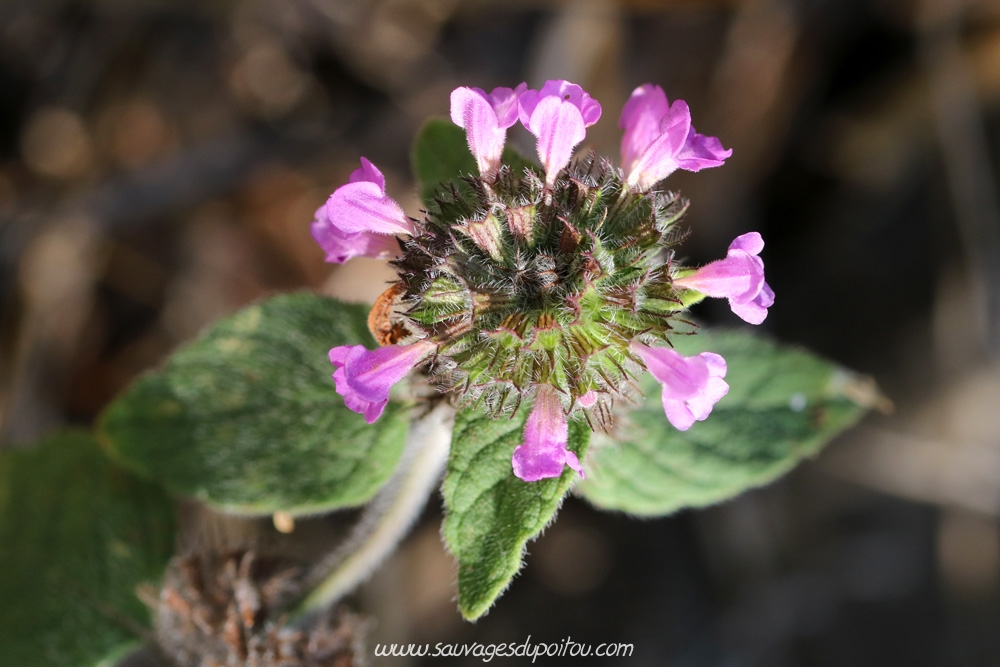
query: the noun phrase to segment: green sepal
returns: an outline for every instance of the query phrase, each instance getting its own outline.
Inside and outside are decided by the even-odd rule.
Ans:
[[[0,655],[2,664],[20,667],[56,667],[99,664],[110,655],[119,655],[150,627],[150,612],[136,595],[136,586],[147,583],[157,587],[173,550],[174,538],[174,507],[166,492],[159,486],[137,478],[116,466],[102,453],[91,433],[67,432],[50,436],[34,449],[0,452]]]
[[[273,297],[217,321],[196,340],[173,354],[162,368],[144,376],[106,409],[100,420],[101,435],[111,454],[132,470],[159,481],[175,494],[196,498],[220,510],[240,514],[268,514],[279,510],[297,515],[362,505],[389,479],[401,455],[407,428],[406,407],[391,401],[380,419],[369,426],[362,415],[350,411],[336,392],[327,351],[341,345],[377,346],[366,328],[367,307],[305,292]]]
[[[723,501],[753,487],[763,485],[786,473],[803,459],[816,454],[832,438],[859,420],[876,399],[865,401],[857,388],[867,386],[862,378],[808,352],[741,331],[712,333],[701,330],[696,336],[676,336],[672,340],[677,350],[688,356],[707,350],[722,355],[727,361],[729,393],[717,403],[709,417],[682,433],[668,423],[660,400],[661,386],[646,373],[640,385],[646,397],[638,408],[617,416],[612,435],[595,434],[585,467],[587,477],[575,491],[600,508],[624,511],[635,515],[656,516]],[[870,388],[867,395],[877,397],[877,392]]]
[[[460,611],[466,619],[473,620],[485,614],[519,571],[527,542],[536,537],[552,520],[566,493],[579,476],[567,467],[560,477],[532,482],[525,482],[514,476],[511,463],[514,449],[523,442],[522,434],[529,410],[523,406],[512,420],[500,420],[469,410],[461,411],[457,416],[443,490],[445,505],[444,540],[459,563],[458,586]],[[568,449],[583,459],[591,431],[585,423],[570,421]]]

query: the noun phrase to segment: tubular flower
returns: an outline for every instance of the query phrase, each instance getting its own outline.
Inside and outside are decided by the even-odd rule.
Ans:
[[[525,481],[531,482],[546,478],[557,477],[561,475],[565,466],[568,466],[583,476],[583,470],[576,454],[567,449],[568,427],[564,412],[555,391],[551,386],[541,385],[536,394],[535,404],[525,426],[524,435],[524,443],[515,449],[512,458],[512,465],[515,476]]]
[[[712,297],[728,297],[732,311],[741,318],[751,324],[760,324],[767,317],[767,310],[774,302],[774,293],[764,280],[764,267],[762,259],[758,256],[764,245],[761,235],[755,231],[737,237],[731,244],[726,258],[707,264],[690,275],[674,279],[674,286],[699,292]]]
[[[668,420],[673,426],[682,431],[688,430],[694,422],[706,419],[717,402],[728,393],[729,386],[723,379],[728,371],[724,359],[718,354],[706,352],[688,358],[669,348],[651,348],[633,341],[631,348],[642,359],[650,373],[663,386],[662,397],[663,407]]]
[[[601,115],[601,106],[578,85],[562,80],[548,80],[540,90],[527,90],[519,97],[519,114],[521,122],[537,138],[537,151],[546,175],[546,184],[552,186],[560,171],[569,163],[574,149],[585,137],[585,128],[597,122]]]
[[[356,345],[332,349],[336,388],[349,407],[373,423],[385,407],[391,386],[433,355],[423,374],[457,405],[498,418],[513,416],[525,402],[532,403],[520,445],[510,453],[514,474],[526,482],[559,476],[567,466],[583,474],[577,454],[569,449],[570,421],[609,430],[618,401],[635,401],[634,382],[648,369],[663,386],[662,400],[667,419],[681,430],[706,417],[727,390],[725,361],[710,351],[686,358],[664,345],[683,324],[690,291],[729,298],[734,312],[752,322],[762,320],[774,297],[764,280],[760,235],[753,233],[735,239],[726,258],[695,270],[678,264],[676,248],[683,236],[677,228],[688,202],[656,186],[670,171],[718,166],[729,154],[716,139],[695,134],[684,102],[669,105],[661,89],[648,84],[636,90],[622,114],[624,171],[592,155],[573,161],[572,153],[601,113],[601,106],[577,85],[555,79],[537,90],[458,88],[451,96],[452,120],[463,128],[481,175],[439,185],[420,219],[410,221],[385,193],[383,176],[365,160],[348,185],[335,192],[326,208],[328,226],[318,214],[316,238],[332,257],[390,253],[374,235],[402,234],[393,266],[398,276],[373,310],[368,323],[383,347],[372,352]],[[504,164],[502,146],[516,106],[519,119],[537,138],[541,167]]]
[[[343,263],[354,257],[359,256],[385,259],[399,254],[400,248],[395,237],[371,232],[346,233],[332,223],[328,213],[328,209],[325,204],[317,210],[311,228],[312,237],[326,253],[326,261],[332,263]]]
[[[347,236],[362,233],[390,235],[397,234],[412,234],[413,226],[397,202],[386,195],[384,175],[369,161],[362,156],[361,161],[362,166],[351,174],[349,183],[337,189],[330,197],[326,205],[326,216],[331,225]]]
[[[500,167],[507,129],[518,121],[518,99],[525,92],[527,85],[523,83],[513,89],[500,87],[496,88],[488,95],[480,88],[461,87],[454,90],[451,95],[450,115],[453,122],[466,130],[468,145],[472,154],[476,159],[481,176],[485,178],[491,178],[495,176]]]
[[[646,192],[678,168],[695,172],[704,168],[721,166],[733,151],[725,149],[717,138],[698,134],[691,124],[690,110],[684,100],[677,100],[671,105],[660,86],[646,84],[635,89],[623,109],[619,123],[624,132],[622,140],[622,161],[628,186]]]
[[[412,345],[383,347],[370,351],[362,346],[341,346],[330,349],[329,358],[335,369],[333,376],[338,394],[342,395],[348,408],[364,416],[369,425],[380,417],[387,403],[391,387],[407,375],[434,350],[434,344],[428,341],[421,341]]]

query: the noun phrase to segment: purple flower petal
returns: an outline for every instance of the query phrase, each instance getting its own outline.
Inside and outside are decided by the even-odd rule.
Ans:
[[[690,275],[674,279],[674,287],[693,290],[712,297],[728,298],[733,312],[750,324],[760,324],[766,318],[767,310],[774,302],[774,293],[764,280],[764,264],[758,255],[764,244],[759,232],[750,232],[735,239],[731,244],[726,258],[709,263]]]
[[[685,432],[694,422],[707,419],[714,405],[728,392],[729,386],[723,379],[727,370],[724,358],[714,353],[706,352],[688,358],[669,348],[651,348],[633,341],[631,348],[643,361],[652,375],[663,386],[662,403],[667,420],[676,428]]]
[[[397,202],[386,195],[384,176],[372,163],[361,157],[362,167],[352,173],[349,183],[337,189],[329,198],[326,205],[326,215],[331,224],[346,234],[355,234],[364,232],[382,234],[413,234],[413,226]]]
[[[758,255],[764,249],[764,242],[762,236],[756,231],[743,234],[735,238],[729,247],[729,250],[741,250],[752,255]]]
[[[561,475],[566,465],[583,475],[582,467],[576,455],[567,449],[568,427],[562,407],[553,387],[542,385],[538,389],[534,406],[525,426],[524,435],[524,443],[515,449],[512,459],[512,466],[515,475],[522,480],[531,482],[546,478],[557,477]]]
[[[619,125],[624,130],[621,147],[623,168],[629,171],[634,168],[634,164],[643,152],[661,134],[660,121],[669,112],[669,103],[663,90],[658,86],[646,84],[636,89],[623,108]]]
[[[480,173],[484,176],[494,175],[500,167],[503,149],[506,138],[506,129],[517,121],[517,103],[519,95],[526,89],[526,84],[521,84],[517,89],[495,88],[489,96],[479,88],[459,87],[451,93],[451,118],[454,123],[466,130],[469,148],[476,159]]]
[[[547,97],[539,102],[531,116],[528,128],[538,138],[537,147],[538,154],[546,173],[546,182],[551,185],[561,170],[568,164],[574,149],[585,137],[585,125],[579,109],[570,103],[555,97]]]
[[[625,130],[622,141],[623,168],[629,186],[645,192],[678,168],[693,171],[721,165],[731,154],[731,150],[724,149],[718,139],[696,133],[691,125],[690,111],[684,100],[676,100],[671,106],[660,86],[646,84],[635,89],[623,109],[619,124]]]
[[[325,204],[316,211],[316,219],[311,226],[312,236],[326,254],[326,261],[332,263],[342,263],[356,256],[376,258],[388,258],[398,255],[400,251],[399,244],[394,236],[364,232],[350,234],[342,231],[330,222]]]
[[[541,90],[527,90],[520,95],[518,103],[520,121],[538,140],[538,153],[546,172],[546,183],[551,185],[561,170],[568,164],[574,149],[585,137],[585,128],[598,121],[601,114],[601,106],[578,85],[562,80],[548,80]]]
[[[330,350],[329,358],[335,369],[333,376],[338,394],[342,395],[348,408],[357,413],[364,414],[367,422],[372,423],[380,417],[387,402],[391,386],[406,377],[412,369],[429,355],[435,346],[430,341],[421,341],[412,345],[381,347],[371,352],[362,346],[339,346]]]

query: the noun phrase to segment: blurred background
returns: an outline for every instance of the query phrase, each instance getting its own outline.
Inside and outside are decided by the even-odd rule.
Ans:
[[[765,235],[767,276],[778,298],[761,330],[875,377],[896,410],[869,418],[782,481],[713,508],[646,522],[596,511],[570,498],[553,526],[529,550],[526,568],[490,614],[473,626],[456,611],[453,562],[440,545],[440,499],[435,497],[412,536],[351,603],[377,620],[369,642],[550,642],[634,642],[632,659],[588,660],[591,665],[751,666],[999,665],[1000,657],[1000,3],[996,0],[578,0],[565,2],[460,0],[3,0],[0,4],[0,430],[3,446],[23,445],[62,424],[88,424],[117,392],[212,320],[272,292],[307,287],[359,301],[375,299],[390,275],[380,262],[358,259],[342,267],[328,266],[308,233],[314,211],[366,156],[386,172],[390,193],[413,215],[419,207],[408,165],[409,143],[425,117],[448,113],[448,93],[459,84],[487,88],[561,77],[582,84],[604,106],[604,117],[588,131],[587,147],[617,157],[619,110],[633,88],[648,81],[689,102],[697,128],[735,150],[724,168],[672,175],[668,185],[691,199],[689,259],[700,263],[722,256],[733,236],[754,229]],[[714,325],[739,325],[725,304],[704,304],[697,315]],[[511,139],[532,153],[530,136],[514,131]]]

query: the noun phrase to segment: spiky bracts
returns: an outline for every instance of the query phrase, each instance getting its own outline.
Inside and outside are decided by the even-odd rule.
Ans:
[[[637,193],[626,190],[621,171],[608,162],[591,157],[571,165],[549,189],[537,172],[527,169],[518,174],[504,166],[492,183],[473,176],[440,191],[422,220],[415,221],[413,235],[403,243],[404,255],[395,261],[400,281],[391,289],[402,306],[392,317],[412,334],[439,344],[429,370],[444,390],[456,393],[466,405],[483,408],[495,416],[510,414],[537,384],[552,385],[570,411],[584,409],[592,423],[607,425],[611,401],[623,395],[644,367],[628,348],[632,339],[665,340],[677,312],[683,309],[681,290],[672,288],[671,249],[680,240],[676,228],[687,202],[668,192]],[[579,398],[594,391],[597,399],[589,408],[579,408]]]

